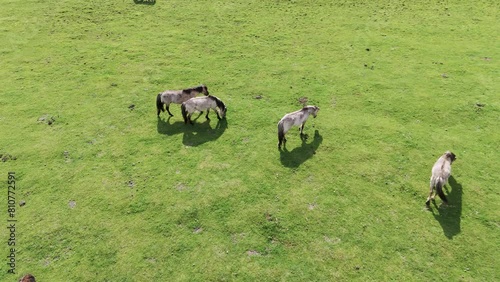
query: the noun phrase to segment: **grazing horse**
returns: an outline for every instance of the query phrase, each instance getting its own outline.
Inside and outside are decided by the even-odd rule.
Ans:
[[[310,114],[312,114],[315,119],[320,108],[316,106],[305,106],[300,110],[287,114],[279,121],[278,126],[278,140],[279,138],[278,148],[281,149],[282,143],[285,147],[286,141],[285,135],[292,126],[299,126],[301,136],[303,135],[303,131],[304,125]]]
[[[192,98],[182,103],[181,108],[182,113],[185,123],[189,122],[189,123],[193,124],[191,118],[192,114],[196,111],[202,112],[207,109],[206,118],[208,120],[210,120],[208,116],[211,108],[216,112],[218,120],[225,117],[227,109],[224,103],[218,98],[214,96],[209,95],[204,97],[198,97]]]
[[[447,200],[442,188],[448,181],[448,179],[451,174],[451,165],[456,158],[455,154],[449,151],[447,151],[438,159],[432,168],[432,174],[430,180],[430,192],[426,202],[426,206],[429,207],[430,205],[430,200],[434,201],[435,193],[433,197],[434,188],[442,201],[446,204]]]
[[[180,104],[192,98],[197,96],[198,94],[202,93],[206,96],[210,95],[209,94],[208,89],[205,85],[201,85],[196,87],[180,90],[167,90],[158,94],[156,100],[157,110],[157,114],[159,117],[160,113],[164,111],[163,104],[166,104],[166,109],[170,116],[174,116],[169,110],[169,106],[171,103]]]

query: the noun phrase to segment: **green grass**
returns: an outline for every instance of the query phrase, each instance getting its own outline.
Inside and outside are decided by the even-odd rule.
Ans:
[[[2,175],[15,170],[17,178],[16,201],[26,200],[26,206],[17,207],[17,275],[8,274],[3,262],[0,281],[13,281],[29,271],[40,281],[218,281],[222,280],[253,281],[420,281],[425,280],[498,281],[500,208],[498,161],[500,108],[499,89],[498,4],[494,1],[427,1],[421,4],[410,1],[275,1],[157,1],[152,5],[136,4],[132,1],[8,1],[0,9],[0,80],[2,87],[0,94],[0,153],[18,158],[0,163]],[[199,118],[194,126],[183,125],[179,105],[170,106],[175,117],[156,119],[155,98],[159,91],[193,86],[204,82],[229,108],[225,124]],[[445,150],[452,150],[457,156],[448,190],[450,206],[425,210],[431,166]],[[302,145],[296,128],[288,134],[287,152],[277,151],[276,124],[285,113],[299,109],[302,96],[321,109],[316,119],[309,120],[304,128],[310,138]],[[51,125],[37,119],[44,116],[56,119]],[[5,242],[9,235],[4,227],[0,234]],[[6,242],[1,253],[9,255]]]

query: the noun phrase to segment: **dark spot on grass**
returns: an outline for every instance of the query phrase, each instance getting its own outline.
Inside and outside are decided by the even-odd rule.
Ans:
[[[137,4],[150,5],[154,5],[156,4],[156,0],[134,0],[134,3]]]
[[[10,160],[17,160],[17,157],[13,156],[10,154],[0,154],[0,158],[2,162],[6,162]]]
[[[304,106],[306,106],[308,102],[308,97],[301,97],[298,99],[299,103],[300,103]]]
[[[47,125],[51,125],[56,121],[55,117],[51,116],[47,114],[44,115],[38,118],[38,122],[45,123],[49,124]]]

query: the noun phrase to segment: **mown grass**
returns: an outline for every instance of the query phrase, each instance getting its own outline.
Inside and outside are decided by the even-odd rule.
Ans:
[[[362,2],[298,1],[156,1],[144,6],[133,1],[106,2],[86,1],[6,1],[0,13],[1,130],[0,152],[18,158],[1,163],[2,173],[16,171],[19,199],[27,204],[18,208],[17,277],[1,272],[0,280],[11,281],[30,271],[41,281],[244,280],[342,281],[351,280],[441,280],[492,281],[498,279],[499,208],[498,177],[498,57],[498,5],[493,1]],[[218,124],[214,118],[207,123],[202,115],[193,127],[183,125],[178,105],[171,106],[174,117],[156,117],[154,98],[159,91],[192,86],[203,83],[229,106],[227,121]],[[432,163],[447,149],[458,155],[448,189],[451,206],[424,210]],[[318,117],[305,124],[309,139],[302,145],[296,130],[290,131],[286,151],[277,151],[276,122],[286,113],[298,109],[300,97],[321,108]],[[45,115],[56,120],[50,125],[37,119]],[[8,237],[5,228],[0,234],[3,239]]]

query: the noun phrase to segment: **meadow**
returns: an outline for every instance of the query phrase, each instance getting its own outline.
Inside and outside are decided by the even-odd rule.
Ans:
[[[499,4],[495,1],[336,1],[316,0],[156,1],[4,0],[0,12],[0,140],[3,222],[8,227],[7,172],[15,172],[16,274],[8,273],[9,229],[1,227],[2,257],[0,281],[16,281],[25,273],[31,273],[40,281],[437,281],[498,281],[500,277],[500,226],[499,162],[500,127],[498,18]],[[192,126],[183,123],[179,105],[171,105],[172,117],[164,113],[156,117],[155,96],[166,89],[182,89],[203,83],[228,106],[226,119],[218,122],[214,114],[209,122],[201,115]],[[438,198],[430,210],[425,209],[431,166],[448,149],[458,155],[446,191],[450,204],[444,207]],[[300,109],[304,103],[321,107],[317,117],[304,125],[309,138],[301,142],[297,127],[288,132],[287,150],[277,150],[277,122],[287,113]]]

